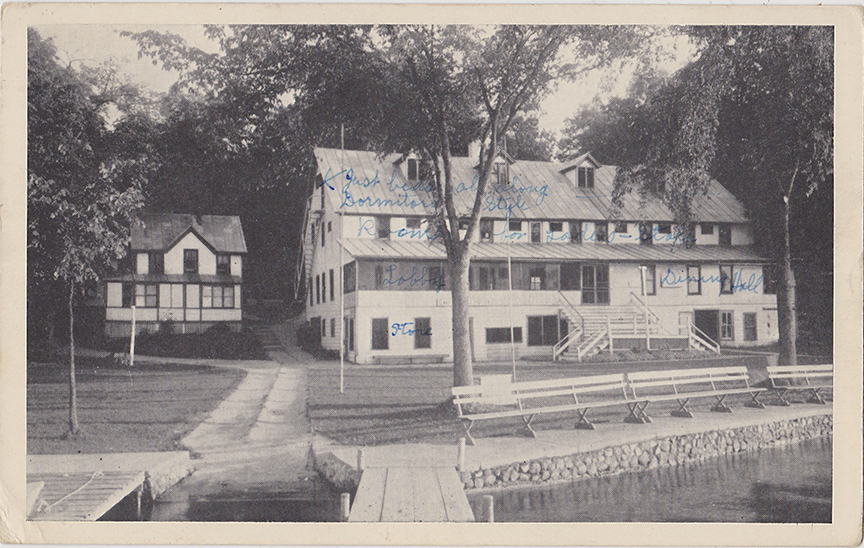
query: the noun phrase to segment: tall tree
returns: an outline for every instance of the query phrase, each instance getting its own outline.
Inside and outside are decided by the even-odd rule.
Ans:
[[[110,153],[110,137],[99,109],[103,105],[90,99],[95,86],[72,69],[58,64],[54,45],[31,29],[28,33],[28,276],[30,283],[28,298],[38,302],[43,291],[54,295],[62,289],[68,313],[69,341],[69,433],[75,436],[79,431],[75,363],[74,319],[76,299],[89,283],[96,283],[109,264],[124,257],[134,212],[142,204],[137,180],[122,175]],[[42,302],[43,306],[53,309],[56,304]]]
[[[771,258],[779,270],[778,307],[781,363],[795,364],[797,331],[796,286],[792,257],[795,244],[792,237],[797,219],[816,203],[824,205],[826,192],[830,197],[833,172],[833,31],[831,27],[696,27],[684,29],[691,37],[699,53],[698,60],[686,67],[635,110],[647,121],[641,125],[643,142],[635,154],[623,154],[616,184],[617,197],[637,187],[666,188],[663,196],[682,228],[692,221],[691,206],[704,193],[711,178],[718,175],[743,202],[753,222],[758,244]]]

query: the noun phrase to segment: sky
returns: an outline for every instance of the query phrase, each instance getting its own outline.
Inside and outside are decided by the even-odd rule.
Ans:
[[[51,37],[57,47],[59,59],[63,62],[98,64],[113,58],[133,82],[158,92],[165,92],[178,78],[178,73],[163,70],[148,58],[138,59],[138,47],[129,37],[120,37],[119,32],[123,30],[138,32],[146,30],[168,31],[181,35],[189,44],[209,52],[218,52],[218,46],[206,37],[201,25],[43,25],[35,27],[43,37]],[[560,83],[555,91],[541,102],[540,126],[559,136],[566,119],[573,116],[584,106],[592,102],[598,96],[604,101],[614,96],[623,96],[626,92],[633,70],[622,70],[620,74],[613,74],[613,85],[608,89],[601,89],[601,81],[604,75],[599,71],[587,74],[581,81]],[[663,45],[671,54],[670,58],[662,63],[659,68],[671,73],[684,65],[690,53],[686,40],[670,41]]]

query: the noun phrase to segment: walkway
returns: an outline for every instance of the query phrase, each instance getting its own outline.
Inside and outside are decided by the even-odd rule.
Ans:
[[[211,363],[217,367],[227,366],[243,369],[247,374],[242,383],[192,432],[181,441],[192,452],[196,471],[179,486],[163,495],[161,501],[178,503],[170,512],[180,518],[190,497],[205,497],[222,493],[296,491],[309,484],[314,472],[306,467],[311,438],[310,428],[306,414],[306,367],[315,359],[292,346],[290,325],[256,325],[256,331],[268,334],[266,345],[270,361],[249,362]],[[172,517],[163,515],[158,518],[163,521]]]

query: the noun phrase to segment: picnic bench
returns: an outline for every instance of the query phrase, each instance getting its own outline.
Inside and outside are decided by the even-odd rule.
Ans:
[[[765,405],[758,401],[758,395],[768,388],[750,387],[748,371],[744,365],[736,367],[684,369],[627,373],[627,379],[631,401],[627,404],[631,414],[624,421],[634,423],[652,422],[645,410],[650,403],[669,401],[676,401],[679,407],[670,414],[677,417],[693,418],[692,414],[687,406],[692,398],[714,397],[717,401],[710,411],[731,413],[732,411],[724,402],[727,396],[737,394],[749,394],[752,400],[745,405],[765,409]]]
[[[501,382],[453,388],[454,401],[469,444],[475,444],[471,431],[476,421],[515,417],[521,417],[525,428],[532,437],[537,437],[531,423],[536,415],[574,411],[577,415],[576,428],[594,429],[594,425],[587,418],[588,410],[628,403],[625,377],[623,373],[573,378],[522,382]]]
[[[777,395],[780,401],[779,405],[787,406],[791,405],[785,398],[787,392],[797,390],[809,391],[811,395],[807,402],[826,404],[819,391],[833,388],[833,364],[823,365],[781,366],[771,366],[767,367],[771,387]]]

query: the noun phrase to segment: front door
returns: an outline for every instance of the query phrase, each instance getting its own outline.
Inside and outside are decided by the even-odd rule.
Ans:
[[[694,310],[694,323],[697,328],[703,332],[713,340],[718,342],[720,339],[719,326],[719,310]]]

